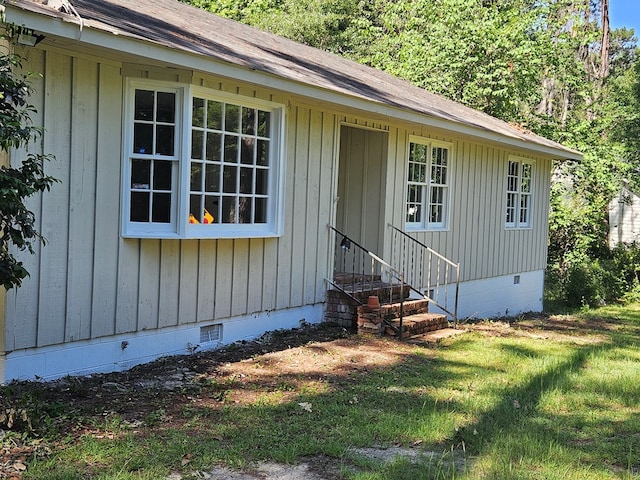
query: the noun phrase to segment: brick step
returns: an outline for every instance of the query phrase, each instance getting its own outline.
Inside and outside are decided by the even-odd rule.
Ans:
[[[383,282],[378,283],[380,284],[358,285],[353,286],[345,285],[342,286],[345,291],[349,293],[361,303],[366,304],[369,297],[372,296],[378,296],[381,304],[390,304],[390,294],[391,296],[391,302],[398,302],[403,298],[408,298],[410,291],[409,286],[405,286],[403,290],[399,285],[391,287],[387,284]]]
[[[404,300],[402,305],[398,302],[387,304],[380,304],[380,314],[384,319],[389,320],[400,317],[400,311],[402,306],[403,317],[424,313],[427,313],[429,309],[429,301],[425,299],[415,299],[411,300]]]
[[[402,338],[407,338],[416,335],[418,335],[437,330],[448,328],[448,323],[446,315],[433,313],[421,313],[403,317],[402,328]],[[385,326],[385,334],[392,336],[398,336],[398,332],[389,326]],[[400,319],[395,319],[390,322],[398,329],[400,328]]]
[[[386,304],[382,303],[377,307],[372,308],[366,304],[361,306],[357,307],[357,313],[358,317],[366,318],[374,323],[379,323],[383,320],[391,320],[395,318],[399,318],[402,309],[403,317],[411,316],[416,314],[427,313],[429,309],[429,301],[425,299],[415,299],[413,300],[404,300],[402,303],[398,302]]]
[[[402,303],[383,304],[378,306],[363,305],[357,308],[357,321],[358,333],[366,333],[379,335],[386,334],[397,336],[396,331],[387,324],[391,322],[399,328],[399,321],[401,309],[403,318],[403,338],[442,328],[446,328],[448,324],[445,315],[428,313],[429,301],[424,299],[407,300]]]

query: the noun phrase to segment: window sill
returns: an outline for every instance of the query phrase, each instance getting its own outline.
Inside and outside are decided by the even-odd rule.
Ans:
[[[533,230],[533,227],[531,226],[506,226],[504,227],[505,231],[516,231]]]
[[[417,226],[405,225],[405,230],[408,232],[426,232],[424,233],[433,232],[445,232],[449,231],[449,228],[444,226],[432,227]]]
[[[121,234],[121,238],[156,239],[200,239],[204,240],[209,239],[230,239],[253,238],[276,238],[281,237],[284,233],[271,229],[239,228],[226,228],[222,230],[214,231],[210,226],[203,229],[197,228],[188,228],[184,234],[180,234],[173,232],[146,232],[128,231]]]

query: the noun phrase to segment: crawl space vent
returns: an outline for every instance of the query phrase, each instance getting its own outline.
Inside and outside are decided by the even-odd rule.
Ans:
[[[222,340],[222,324],[214,324],[207,326],[201,327],[200,332],[200,343],[218,342]]]

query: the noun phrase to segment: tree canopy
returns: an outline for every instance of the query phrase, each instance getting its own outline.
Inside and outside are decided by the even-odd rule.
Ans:
[[[640,188],[640,96],[640,68],[636,37],[631,29],[610,30],[609,21],[609,0],[409,0],[398,2],[377,0],[189,0],[192,4],[210,11],[304,43],[342,55],[405,79],[417,85],[582,151],[585,155],[582,162],[564,162],[556,165],[551,201],[549,263],[549,273],[565,291],[572,269],[597,264],[612,255],[608,247],[608,204],[626,178],[634,188]]]

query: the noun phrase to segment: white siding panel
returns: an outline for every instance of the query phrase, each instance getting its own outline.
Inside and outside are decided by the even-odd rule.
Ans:
[[[117,264],[119,240],[119,227],[120,197],[119,193],[121,162],[120,154],[121,130],[122,79],[118,68],[104,64],[99,66],[99,88],[97,130],[96,175],[96,220],[95,224],[92,293],[93,304],[91,316],[92,322],[91,333],[92,337],[97,337],[114,334],[115,330],[116,307],[118,276]]]
[[[464,157],[464,153],[461,142],[457,142],[453,148],[454,154],[451,159],[452,170],[451,183],[451,207],[449,221],[449,229],[452,235],[451,244],[452,250],[455,254],[456,258],[451,259],[459,263],[464,251],[461,247],[464,241],[465,234],[464,230],[467,214],[467,210],[466,206],[469,198],[468,181],[464,167],[468,160]],[[453,197],[458,185],[460,193],[458,197]]]
[[[53,193],[45,197],[41,214],[41,232],[49,242],[46,253],[41,258],[39,325],[37,339],[38,346],[64,342],[66,311],[68,259],[68,228],[59,228],[69,224],[70,153],[71,111],[71,58],[55,53],[48,53],[45,64],[45,88],[44,121],[47,128],[43,138],[43,151],[54,153],[57,159],[45,165],[45,172],[61,181],[52,187]]]
[[[197,310],[197,321],[211,321],[214,317],[216,273],[216,262],[217,240],[201,240],[199,243],[199,254]]]
[[[276,308],[279,277],[274,276],[274,272],[279,273],[278,264],[279,239],[271,238],[264,239],[264,255],[263,266],[264,275],[260,280],[262,284],[262,310],[266,311],[270,311]]]
[[[504,256],[504,224],[506,217],[506,184],[507,166],[505,152],[499,152],[496,156],[496,164],[494,168],[494,174],[497,178],[493,183],[495,191],[494,195],[495,203],[493,218],[494,223],[492,227],[494,231],[494,240],[492,243],[492,248],[490,267],[488,277],[498,275],[503,267],[505,261]]]
[[[33,245],[35,254],[22,256],[23,265],[31,275],[24,279],[21,287],[7,292],[6,306],[7,312],[6,333],[6,349],[9,351],[36,345],[39,309],[40,261],[42,257],[42,250],[48,248],[37,242]],[[35,125],[41,125],[44,117],[44,81],[42,77],[35,76],[32,81],[34,92],[31,102],[38,110],[31,117]],[[42,196],[35,196],[27,199],[25,203],[29,209],[35,214],[37,231],[41,231]],[[30,69],[35,72],[44,72],[45,57],[43,52],[35,50],[30,52]],[[26,150],[12,152],[11,158],[12,166],[17,166],[26,155]],[[40,145],[32,145],[33,153],[41,153]]]
[[[69,184],[70,193],[69,200],[69,246],[67,304],[67,315],[65,341],[72,341],[90,338],[91,332],[92,292],[95,223],[97,218],[95,198],[96,188],[96,163],[98,95],[97,89],[88,89],[85,85],[98,85],[98,69],[95,62],[75,58],[73,62],[71,145],[71,160]]]
[[[487,235],[488,229],[487,223],[488,219],[488,214],[493,211],[492,207],[489,203],[487,193],[490,188],[488,183],[491,179],[489,170],[491,163],[490,156],[491,150],[485,146],[480,146],[477,151],[479,159],[479,170],[476,177],[475,191],[476,215],[474,228],[475,232],[476,257],[475,268],[478,275],[484,278],[486,266],[493,260],[486,257],[486,247],[488,243]]]
[[[483,207],[480,214],[478,229],[480,238],[482,239],[479,243],[479,273],[484,278],[491,276],[490,271],[494,263],[493,250],[493,245],[495,241],[495,221],[500,205],[494,195],[495,187],[495,180],[496,150],[491,147],[486,147],[482,150],[483,156],[482,180],[478,186],[480,202]]]
[[[116,317],[115,334],[131,332],[136,330],[138,310],[139,275],[140,245],[141,241],[136,239],[121,239],[119,243],[118,270],[117,298],[116,300]]]
[[[320,172],[322,151],[323,125],[323,117],[321,112],[311,112],[309,124],[310,132],[309,136],[307,186],[306,199],[306,210],[304,214],[307,221],[306,232],[304,240],[305,245],[304,254],[303,304],[315,304],[316,290],[316,282],[324,283],[318,277],[318,256],[319,252],[318,243],[320,227],[319,223],[320,189]]]
[[[246,304],[246,313],[250,314],[263,311],[263,284],[270,283],[267,274],[265,278],[264,262],[265,239],[255,238],[249,240],[248,289]]]
[[[159,316],[158,327],[174,326],[178,324],[179,310],[180,265],[180,240],[162,240],[160,251],[160,297]]]
[[[193,323],[197,321],[198,294],[199,260],[199,245],[197,240],[184,240],[180,242],[181,251],[180,271],[179,280],[180,284],[179,289],[179,315],[178,324]]]
[[[137,329],[138,331],[158,328],[160,299],[159,299],[160,269],[160,263],[161,241],[156,239],[142,239],[140,246],[140,256],[139,289],[137,316]]]
[[[293,199],[293,214],[292,237],[290,266],[291,282],[290,306],[299,306],[303,304],[304,288],[305,250],[305,241],[309,219],[307,217],[307,191],[309,187],[308,180],[308,172],[310,119],[309,110],[305,108],[298,108],[296,127],[294,182],[292,193]]]
[[[395,128],[390,131],[387,148],[389,167],[386,172],[387,193],[385,197],[386,201],[384,206],[386,217],[385,223],[389,223],[397,228],[401,228],[404,223],[404,207],[405,199],[404,186],[406,182],[404,170],[404,152],[400,150],[405,143],[398,140],[399,134],[399,130]],[[384,252],[390,257],[389,252]]]
[[[330,277],[331,267],[328,262],[330,239],[332,235],[327,227],[330,222],[334,195],[332,190],[333,180],[333,162],[335,146],[336,117],[325,113],[322,117],[322,122],[319,127],[323,133],[320,147],[321,153],[317,167],[319,171],[318,184],[318,207],[317,216],[318,226],[317,230],[316,265],[316,282],[314,303],[321,301],[325,298],[326,286],[324,279]]]
[[[278,241],[277,271],[276,278],[276,309],[286,308],[290,305],[291,291],[291,268],[292,232],[294,225],[293,213],[294,209],[296,153],[297,116],[298,108],[292,107],[288,113],[288,118],[286,128],[286,156],[285,175],[286,181],[285,185],[284,220],[284,234]]]
[[[234,239],[233,258],[233,270],[231,296],[231,316],[239,316],[247,313],[247,301],[249,277],[249,239]]]
[[[231,313],[232,295],[231,290],[233,279],[233,240],[218,240],[218,246],[216,268],[215,303],[214,318],[218,319],[230,317]]]

